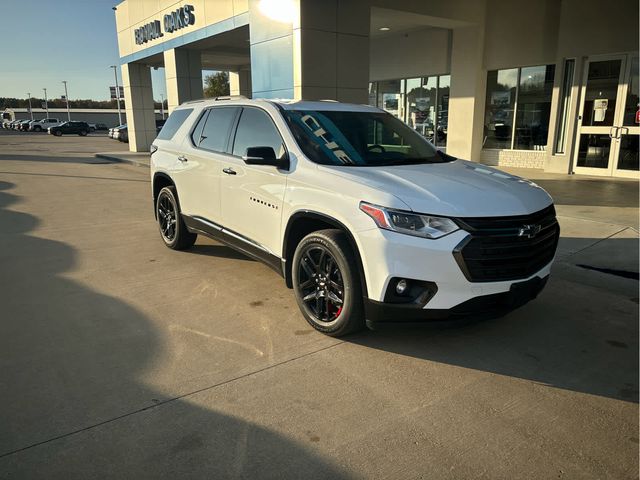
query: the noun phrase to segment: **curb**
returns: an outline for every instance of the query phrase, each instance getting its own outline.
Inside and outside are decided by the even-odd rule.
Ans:
[[[145,161],[140,161],[133,159],[114,156],[100,153],[96,153],[93,157],[120,163],[125,163],[141,167],[150,167],[149,163]]]

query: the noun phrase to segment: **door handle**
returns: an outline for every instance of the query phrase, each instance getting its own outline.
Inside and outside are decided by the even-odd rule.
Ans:
[[[189,160],[184,156],[179,156],[178,158],[178,162],[179,161],[183,163],[187,162]]]
[[[229,167],[225,168],[224,167],[223,171],[225,174],[232,175],[236,175],[237,173],[236,171]]]

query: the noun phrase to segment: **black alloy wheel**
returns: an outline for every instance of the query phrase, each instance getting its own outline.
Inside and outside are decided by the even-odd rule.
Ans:
[[[298,287],[302,296],[302,300],[308,307],[317,321],[322,322],[332,322],[340,315],[344,302],[344,283],[341,271],[336,261],[329,250],[323,246],[315,244],[305,249],[298,267]]]
[[[364,318],[363,291],[356,254],[343,231],[336,229],[327,229],[313,232],[304,237],[297,245],[293,257],[291,274],[295,297],[301,312],[308,323],[315,329],[330,336],[338,337],[362,329],[365,324]]]
[[[161,236],[166,246],[175,250],[184,250],[190,248],[195,242],[197,238],[197,234],[188,231],[180,213],[179,203],[175,187],[169,186],[161,189],[156,200],[156,215]]]
[[[175,240],[176,234],[177,213],[176,208],[170,197],[165,192],[161,192],[157,204],[157,212],[161,235],[167,244],[171,243]]]

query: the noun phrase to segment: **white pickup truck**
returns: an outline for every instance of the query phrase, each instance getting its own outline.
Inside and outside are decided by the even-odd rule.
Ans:
[[[44,119],[32,122],[28,130],[38,132],[43,131],[47,131],[48,128],[60,125],[63,122],[57,118],[44,118]]]

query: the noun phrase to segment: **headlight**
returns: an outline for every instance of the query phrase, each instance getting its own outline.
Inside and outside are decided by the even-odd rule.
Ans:
[[[374,205],[364,202],[360,202],[360,209],[365,213],[372,218],[378,227],[384,229],[410,235],[433,239],[442,237],[459,229],[458,225],[452,220],[448,218],[426,215],[417,214],[410,212],[390,209]]]

